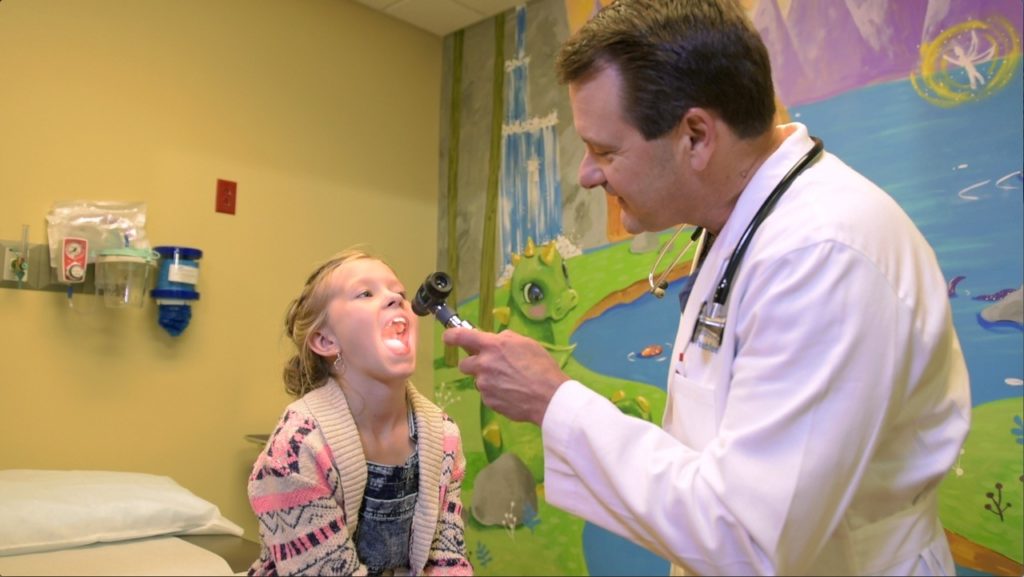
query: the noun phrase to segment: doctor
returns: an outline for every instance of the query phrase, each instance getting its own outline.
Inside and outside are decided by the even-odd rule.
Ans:
[[[587,150],[578,172],[581,186],[606,190],[617,202],[629,232],[658,231],[683,223],[697,224],[714,236],[682,313],[668,377],[668,400],[662,427],[625,415],[603,397],[565,375],[540,345],[509,330],[496,334],[462,328],[447,329],[443,341],[468,351],[459,368],[475,378],[485,404],[513,419],[541,425],[545,454],[545,498],[551,503],[628,538],[673,562],[673,573],[722,574],[911,575],[954,574],[954,566],[937,510],[937,487],[955,461],[970,425],[969,376],[952,322],[945,282],[932,249],[894,199],[833,155],[817,151],[805,125],[773,125],[774,99],[769,58],[763,42],[738,3],[723,1],[620,0],[603,9],[564,45],[557,62],[560,80],[568,86],[575,127]]]

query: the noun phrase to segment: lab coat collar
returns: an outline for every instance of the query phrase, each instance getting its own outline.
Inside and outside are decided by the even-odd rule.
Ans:
[[[787,173],[814,145],[806,126],[800,123],[783,124],[783,128],[796,128],[765,161],[757,170],[741,194],[723,229],[716,240],[712,250],[726,250],[730,252],[736,247],[741,235],[771,192]],[[780,202],[786,201],[784,194]]]

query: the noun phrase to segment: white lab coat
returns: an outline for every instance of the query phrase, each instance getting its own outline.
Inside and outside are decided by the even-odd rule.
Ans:
[[[604,398],[576,381],[567,381],[555,394],[542,424],[545,454],[545,497],[551,503],[628,538],[673,562],[673,573],[728,574],[904,575],[954,573],[954,566],[936,508],[937,486],[956,461],[971,422],[968,374],[951,315],[945,282],[932,249],[894,200],[827,151],[796,180],[754,237],[733,284],[722,347],[716,354],[688,344],[701,302],[709,298],[739,237],[772,188],[812,145],[805,127],[800,125],[754,176],[708,254],[681,320],[669,370],[668,397],[662,428],[623,414]]]

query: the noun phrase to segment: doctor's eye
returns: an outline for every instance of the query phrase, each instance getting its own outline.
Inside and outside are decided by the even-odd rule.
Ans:
[[[544,291],[540,286],[534,283],[527,283],[523,288],[523,294],[525,302],[529,304],[533,304],[544,299]]]

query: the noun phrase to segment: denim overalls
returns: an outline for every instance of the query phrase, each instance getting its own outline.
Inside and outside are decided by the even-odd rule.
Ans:
[[[360,561],[366,565],[370,575],[390,574],[393,570],[409,566],[409,551],[413,518],[418,492],[419,463],[418,450],[412,453],[403,465],[383,465],[368,461],[368,478],[360,513],[360,520],[354,537]],[[416,444],[417,436],[414,416],[411,406],[408,411],[410,437]]]

